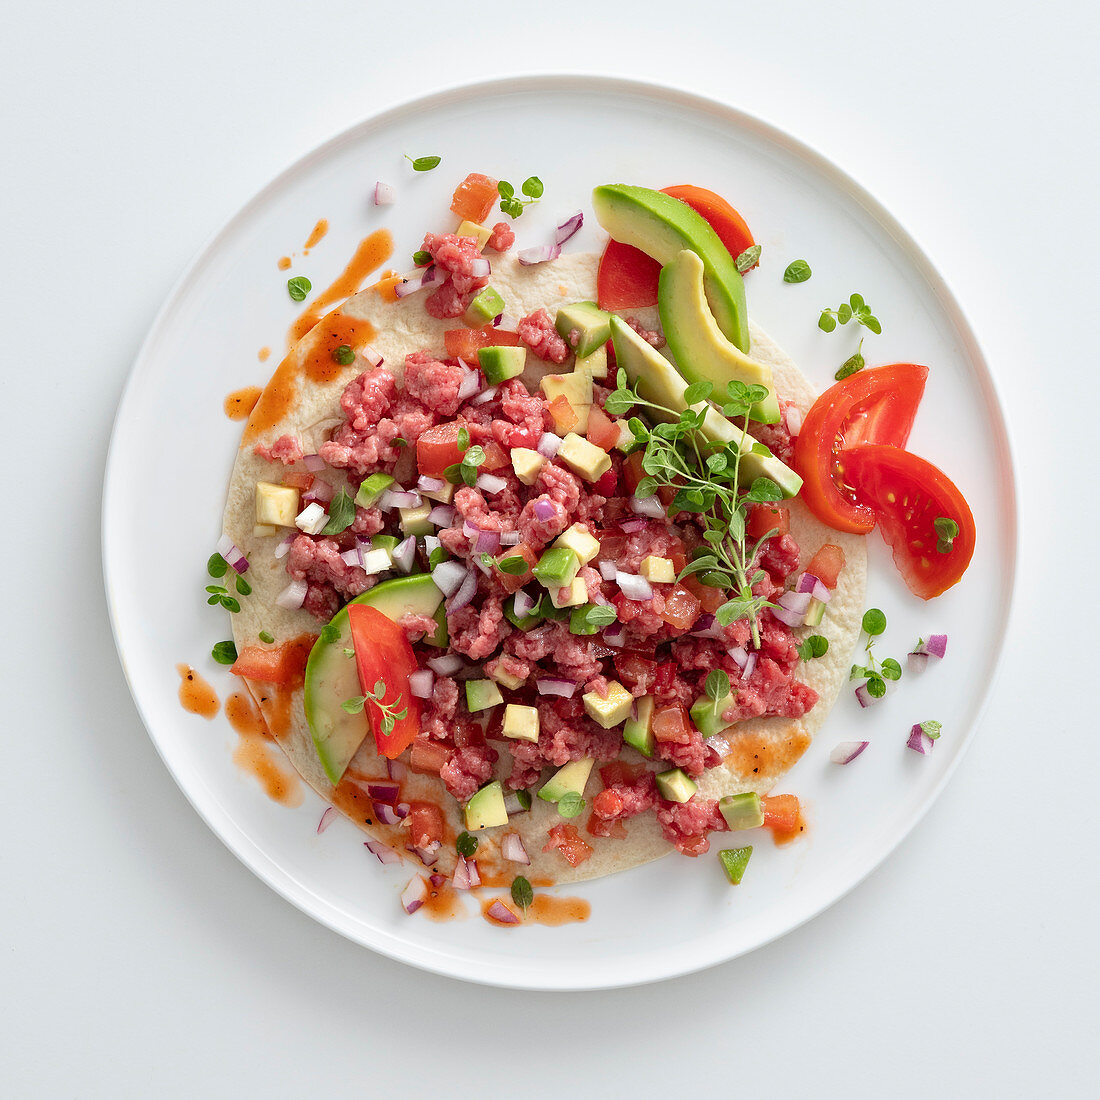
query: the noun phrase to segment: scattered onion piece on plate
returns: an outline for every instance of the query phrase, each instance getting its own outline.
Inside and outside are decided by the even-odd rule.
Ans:
[[[848,741],[840,743],[834,747],[830,754],[830,761],[835,764],[842,765],[848,764],[857,758],[868,746],[869,741]]]

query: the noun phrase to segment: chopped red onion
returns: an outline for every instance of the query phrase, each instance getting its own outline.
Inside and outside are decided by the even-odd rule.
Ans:
[[[247,559],[244,554],[232,541],[228,535],[223,534],[217,544],[216,550],[239,575],[247,571],[249,567]]]
[[[801,430],[803,422],[803,413],[795,405],[789,405],[784,412],[784,419],[788,432],[792,438],[797,438]]]
[[[276,597],[274,602],[278,607],[288,610],[297,610],[302,607],[308,590],[307,581],[294,579]]]
[[[377,799],[386,803],[395,803],[398,799],[400,795],[400,789],[399,785],[393,782],[382,783],[376,782],[366,784],[368,793],[372,799]]]
[[[718,755],[723,758],[729,753],[730,747],[728,739],[720,733],[704,739],[704,744]]]
[[[774,616],[789,627],[793,628],[803,625],[812,597],[810,592],[798,592],[790,590],[781,594],[777,601],[777,605],[771,609]]]
[[[849,741],[841,742],[832,749],[829,758],[831,762],[840,765],[845,765],[851,762],[865,750],[870,742],[866,741]]]
[[[555,502],[549,498],[540,498],[535,501],[533,505],[533,513],[536,519],[542,522],[546,522],[555,518],[556,512]]]
[[[509,314],[505,312],[497,316],[494,320],[493,325],[503,331],[515,332],[518,329],[519,319],[513,315]]]
[[[622,531],[627,534],[634,534],[646,529],[648,525],[648,520],[643,518],[639,518],[620,522],[619,526]]]
[[[321,817],[316,830],[318,836],[328,829],[338,816],[338,812],[334,806],[328,806]]]
[[[874,696],[869,693],[866,682],[855,688],[855,695],[861,707],[864,708],[872,706],[886,696]]]
[[[945,657],[947,644],[947,634],[935,634],[928,637],[924,647],[929,656],[941,659]]]
[[[530,614],[537,605],[538,601],[522,588],[515,592],[513,606],[515,614],[519,617],[524,617]]]
[[[481,885],[481,880],[477,863],[472,859],[468,859],[467,862],[470,881],[472,886],[476,887]]]
[[[474,551],[492,553],[499,549],[500,543],[499,532],[491,530],[483,530],[467,519],[463,524],[463,533],[472,542]]]
[[[415,562],[416,540],[414,536],[409,536],[397,545],[392,554],[393,565],[401,572],[407,574],[411,572]]]
[[[423,669],[410,674],[408,679],[410,694],[418,698],[427,699],[431,697],[434,678],[434,673],[429,669]]]
[[[432,886],[437,888],[443,885],[446,880],[445,876],[437,873],[434,873],[429,876],[429,880]]]
[[[380,181],[376,181],[373,196],[373,201],[376,206],[393,204],[396,197],[396,192],[393,186]]]
[[[563,698],[572,698],[576,690],[576,684],[570,681],[554,678],[536,679],[536,689],[540,695],[551,696],[559,696]]]
[[[395,285],[394,292],[396,297],[403,298],[419,291],[433,288],[445,282],[448,277],[446,273],[433,263],[423,269],[417,269],[403,277],[403,280]]]
[[[312,473],[316,473],[324,470],[326,466],[324,461],[319,454],[308,454],[303,457],[302,461],[306,470]]]
[[[436,550],[441,548],[441,543],[438,537],[432,535],[428,535],[423,538],[425,552],[428,557]]]
[[[812,574],[804,572],[798,579],[795,589],[798,592],[813,593],[814,587],[818,583],[818,578]]]
[[[428,520],[437,527],[446,528],[452,526],[456,513],[456,509],[452,506],[443,504],[434,506],[428,516]]]
[[[743,672],[748,661],[749,655],[748,651],[742,646],[737,646],[727,649],[729,655]]]
[[[408,769],[404,762],[388,759],[386,761],[387,773],[390,779],[400,783],[406,778]]]
[[[384,864],[400,863],[403,857],[396,851],[380,841],[372,840],[365,842],[365,846]]]
[[[472,602],[477,590],[477,578],[475,573],[468,572],[464,581],[452,598],[448,611],[453,612],[460,610]]]
[[[416,489],[423,493],[438,492],[443,490],[447,483],[444,479],[431,477],[423,475],[418,478]]]
[[[511,925],[520,923],[520,918],[506,906],[503,902],[498,899],[491,904],[487,910],[487,914],[498,922]]]
[[[382,365],[384,362],[383,356],[369,345],[364,345],[360,353],[365,358],[372,368],[376,368]]]
[[[657,519],[665,517],[665,510],[658,496],[654,495],[648,498],[640,499],[632,495],[629,502],[632,511],[638,515]]]
[[[461,658],[455,654],[447,654],[437,657],[428,659],[427,664],[438,676],[452,676],[464,666]]]
[[[465,566],[460,562],[452,560],[447,560],[437,565],[431,572],[432,580],[446,598],[455,594],[469,574]]]
[[[485,257],[472,259],[468,267],[468,274],[474,278],[481,278],[491,276],[491,265],[489,259]]]
[[[464,401],[468,399],[478,392],[481,387],[481,381],[480,374],[474,370],[469,370],[463,376],[458,388],[457,396],[460,401]]]
[[[383,511],[389,511],[395,509],[410,509],[419,507],[422,502],[421,496],[417,491],[396,490],[386,490],[378,501],[378,507]]]
[[[317,479],[309,490],[305,491],[301,497],[301,504],[306,505],[317,503],[323,507],[329,503],[335,494],[334,488],[325,481]]]
[[[758,658],[758,654],[755,650],[748,653],[745,665],[741,674],[743,682],[750,679],[757,666]]]
[[[472,405],[479,405],[487,403],[492,400],[497,396],[498,390],[497,386],[492,386],[473,398],[471,402]]]
[[[477,488],[490,495],[494,495],[507,488],[508,484],[507,480],[498,476],[489,473],[485,473],[478,476],[475,483]]]
[[[438,861],[438,851],[441,846],[440,841],[431,841],[427,846],[421,847],[417,847],[410,844],[406,844],[406,850],[412,853],[427,867],[433,866]]]
[[[298,536],[292,535],[288,535],[277,545],[274,551],[274,557],[278,560],[286,556],[294,540]]]
[[[478,885],[480,880],[474,882],[474,876],[476,872],[476,865],[459,854],[456,864],[452,884],[455,889],[462,890],[469,890],[473,885]]]
[[[553,260],[559,257],[561,253],[561,244],[548,244],[520,250],[517,255],[520,265],[529,266]]]
[[[620,648],[626,644],[625,624],[620,623],[614,623],[603,629],[601,635],[604,643],[608,646]]]
[[[374,815],[380,824],[387,825],[395,825],[400,821],[401,817],[396,811],[395,807],[384,802],[374,801],[372,807]]]
[[[508,832],[503,837],[501,843],[501,855],[508,861],[527,865],[531,862],[520,835],[514,832]]]
[[[925,755],[929,754],[933,747],[934,742],[930,735],[924,730],[920,724],[915,724],[911,729],[909,737],[907,741],[907,747],[915,751]]]
[[[640,575],[617,571],[615,581],[619,588],[628,599],[635,600],[649,600],[653,598],[653,588],[649,581]]]
[[[428,894],[428,885],[422,876],[416,874],[405,887],[400,896],[402,906],[406,913],[413,914],[424,904]]]
[[[929,660],[929,655],[922,646],[916,649],[908,653],[907,658],[907,667],[910,672],[921,672],[927,667]]]
[[[602,578],[607,581],[614,581],[617,574],[617,567],[613,562],[605,561],[599,561],[598,566]]]
[[[538,453],[547,458],[554,458],[560,448],[562,439],[553,433],[547,432],[542,434],[536,447]]]
[[[357,547],[352,549],[342,552],[340,556],[342,560],[346,565],[353,566],[361,566],[361,557],[359,548]]]
[[[557,227],[554,236],[554,244],[561,245],[568,241],[583,225],[583,212],[578,210]]]
[[[518,545],[521,540],[520,532],[516,531],[502,531],[500,534],[500,545],[504,547],[509,547]]]

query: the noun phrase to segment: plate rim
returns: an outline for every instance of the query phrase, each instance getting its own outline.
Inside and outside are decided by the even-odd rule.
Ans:
[[[1014,444],[1003,395],[973,326],[948,282],[912,233],[861,183],[813,145],[763,117],[715,97],[670,84],[593,73],[550,71],[457,84],[408,98],[350,124],[291,161],[218,226],[191,257],[163,300],[129,369],[112,424],[103,474],[100,543],[104,588],[115,648],[130,695],[156,752],[184,797],[210,830],[245,867],[298,910],[353,943],[422,970],[478,985],[529,991],[583,991],[633,987],[691,974],[738,958],[778,940],[831,908],[865,881],[914,830],[939,797],[971,747],[1003,670],[1007,639],[1017,615],[1022,500]],[[391,937],[384,942],[370,942],[337,920],[338,907],[306,889],[231,818],[215,821],[212,807],[201,806],[166,756],[132,678],[120,635],[109,518],[114,508],[118,439],[135,391],[178,302],[201,275],[226,238],[292,178],[362,136],[413,115],[427,113],[439,107],[507,92],[528,93],[538,91],[613,94],[654,100],[719,119],[723,124],[750,131],[806,160],[886,228],[934,294],[963,342],[965,357],[997,417],[991,428],[999,439],[1005,483],[1005,521],[1011,532],[1007,553],[1008,574],[1003,603],[1003,630],[997,642],[997,653],[973,719],[945,771],[904,824],[824,904],[816,901],[748,946],[693,961],[652,953],[653,964],[641,975],[609,976],[599,981],[554,981],[551,972],[534,981],[527,973],[485,976],[464,960]],[[332,913],[317,911],[318,901]]]

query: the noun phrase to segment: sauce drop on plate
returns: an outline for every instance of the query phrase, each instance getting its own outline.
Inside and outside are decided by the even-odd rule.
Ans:
[[[258,358],[260,362],[265,362],[270,357],[271,349],[269,346],[263,346],[258,353]]]
[[[555,926],[587,920],[592,912],[590,902],[578,897],[562,897],[545,893],[537,893],[525,915],[509,896],[494,896],[480,900],[482,915],[489,923],[503,927],[518,927],[519,925],[501,921],[489,913],[489,909],[498,901],[521,919],[520,923]]]
[[[179,690],[179,700],[184,709],[190,713],[196,714],[210,720],[218,713],[220,702],[212,686],[189,665],[182,663],[176,666],[181,679]]]
[[[227,395],[224,402],[224,412],[232,420],[243,420],[250,416],[262,392],[261,386],[246,386]]]
[[[263,717],[250,695],[245,692],[237,692],[228,697],[225,704],[225,714],[240,738],[232,759],[241,769],[256,778],[272,800],[288,806],[298,806],[303,800],[303,794],[297,774],[286,766],[278,749],[272,745],[270,733]]]
[[[323,218],[318,220],[305,243],[304,248],[304,254],[308,255],[311,249],[319,243],[327,233],[329,229],[329,221]]]
[[[285,271],[291,267],[291,258],[288,256],[283,256],[278,260],[277,265],[280,271]]]

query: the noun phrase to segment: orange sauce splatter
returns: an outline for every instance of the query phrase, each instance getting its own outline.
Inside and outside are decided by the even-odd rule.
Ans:
[[[260,362],[266,362],[271,353],[271,348],[268,346],[263,346],[258,353],[258,358]]]
[[[397,302],[396,288],[402,280],[401,274],[388,269],[377,282],[367,288],[377,293],[384,302]]]
[[[482,915],[490,923],[504,927],[516,927],[517,925],[499,920],[488,911],[495,902],[500,902],[515,915],[521,917],[521,923],[554,926],[587,920],[591,913],[591,906],[588,901],[577,897],[561,897],[549,894],[536,894],[525,915],[521,909],[513,903],[510,897],[491,897],[480,900]]]
[[[291,258],[288,256],[283,256],[278,260],[277,265],[280,270],[284,271],[290,268],[291,264]]]
[[[303,792],[297,774],[287,767],[270,741],[270,734],[263,716],[248,693],[238,692],[227,698],[225,706],[226,715],[240,739],[233,753],[233,760],[241,769],[256,778],[271,799],[287,806],[298,806],[303,800]]]
[[[734,733],[729,740],[730,748],[723,761],[742,778],[749,780],[784,775],[803,754],[812,740],[802,725],[793,722],[783,736],[777,736],[776,731]]]
[[[233,392],[226,397],[224,403],[225,414],[232,420],[243,420],[250,416],[262,392],[261,386],[247,386]]]
[[[311,249],[316,246],[327,233],[329,229],[329,221],[323,218],[318,220],[310,234],[304,246],[304,254],[308,255]]]
[[[194,668],[182,663],[176,666],[181,679],[179,690],[179,700],[184,709],[190,713],[199,715],[209,720],[218,713],[220,702],[214,690],[208,682],[200,676]]]
[[[437,887],[429,885],[429,891],[419,912],[423,913],[430,919],[437,922],[458,919],[465,919],[468,915],[460,896],[460,892],[456,890],[446,882]]]
[[[286,739],[292,733],[291,712],[296,692],[300,692],[304,681],[304,670],[310,652],[317,639],[316,635],[307,633],[286,641],[279,648],[284,651],[289,673],[287,682],[280,685],[257,681],[246,681],[251,694],[258,704],[267,728],[276,740]]]

